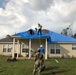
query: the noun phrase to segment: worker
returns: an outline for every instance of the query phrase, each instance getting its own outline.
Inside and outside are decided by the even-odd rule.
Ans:
[[[34,32],[31,27],[28,31],[30,35],[34,35]]]
[[[38,22],[38,35],[42,35],[42,27]]]
[[[44,59],[43,53],[42,55],[40,52],[40,50],[38,50],[35,56],[35,62],[34,66],[33,75],[36,75],[37,70],[38,71],[38,75],[40,75],[41,72],[44,68],[45,70]]]

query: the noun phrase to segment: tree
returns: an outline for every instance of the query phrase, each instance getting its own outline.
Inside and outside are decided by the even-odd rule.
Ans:
[[[71,23],[68,27],[64,28],[61,32],[61,34],[68,36],[71,36],[72,38],[72,27],[73,23]]]
[[[63,29],[61,33],[61,34],[66,35],[68,35],[68,33],[67,29]]]
[[[76,38],[76,33],[72,36],[75,38]]]

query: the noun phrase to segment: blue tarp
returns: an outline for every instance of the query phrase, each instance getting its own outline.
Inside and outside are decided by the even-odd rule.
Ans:
[[[49,34],[45,33],[42,32],[42,35],[38,35],[38,32],[36,31],[34,31],[34,35],[29,34],[29,33],[30,32],[27,31],[23,32],[17,33],[17,35],[27,39],[31,39],[44,38],[48,38]]]
[[[46,33],[42,32],[42,35],[38,35],[38,32],[36,31],[34,31],[35,34],[34,35],[30,35],[28,31],[23,32],[17,33],[17,35],[23,37],[21,38],[32,39],[45,38],[47,38],[48,43],[57,42],[76,42],[76,39],[75,39],[71,37],[60,34],[59,34],[55,32],[49,31],[49,33]]]
[[[49,35],[50,37],[52,42],[76,42],[76,39],[69,36],[64,36],[66,35],[59,34],[55,32],[51,32],[50,30]]]

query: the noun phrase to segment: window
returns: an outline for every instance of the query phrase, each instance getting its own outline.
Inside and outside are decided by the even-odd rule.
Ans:
[[[7,52],[8,44],[4,44],[3,47],[3,52]]]
[[[8,48],[7,51],[7,52],[11,52],[12,48]]]
[[[6,48],[3,48],[3,52],[6,52]]]
[[[22,47],[22,52],[27,52],[27,54],[29,50],[27,45],[23,44]]]
[[[55,49],[51,49],[51,52],[49,53],[54,54],[55,53]]]
[[[11,52],[12,46],[12,44],[4,44],[3,47],[3,52]]]
[[[76,50],[76,44],[73,44],[72,46],[72,50]]]
[[[60,45],[58,44],[51,44],[51,46],[50,53],[53,54],[60,54]]]
[[[60,54],[60,49],[56,49],[56,54]]]
[[[12,48],[12,46],[14,45],[10,44],[8,46],[7,52],[11,52]]]
[[[55,47],[56,51],[56,54],[60,54],[60,45],[59,44],[55,44],[56,48]]]

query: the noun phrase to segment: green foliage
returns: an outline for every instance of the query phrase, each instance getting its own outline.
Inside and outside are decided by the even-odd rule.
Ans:
[[[30,60],[32,59],[29,60],[30,59],[25,60],[20,60],[13,62],[8,62],[6,61],[7,57],[3,56],[0,56],[0,75],[32,75],[32,73],[34,65],[34,60]],[[57,64],[54,58],[51,59],[49,59],[45,61],[46,69],[40,74],[43,75],[76,75],[76,59],[74,58],[70,59],[72,58],[68,59],[63,58],[65,59],[59,59],[61,58],[57,59],[59,58],[56,59],[60,62],[58,63]]]
[[[76,38],[76,33],[72,36],[75,38]]]

